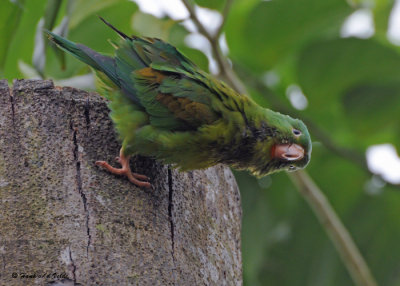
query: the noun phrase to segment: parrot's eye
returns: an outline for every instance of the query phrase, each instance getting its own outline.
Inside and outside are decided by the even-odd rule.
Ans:
[[[292,131],[295,136],[300,136],[302,134],[300,130],[294,129]]]
[[[294,165],[290,165],[289,168],[290,171],[292,171],[296,170],[296,167]]]

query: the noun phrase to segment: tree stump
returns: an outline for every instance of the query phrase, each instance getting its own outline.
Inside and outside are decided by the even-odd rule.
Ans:
[[[152,189],[137,188],[125,178],[112,175],[94,165],[95,160],[113,161],[120,148],[108,115],[107,102],[96,94],[67,87],[63,88],[54,87],[52,81],[30,80],[16,80],[11,90],[5,80],[0,82],[0,285],[242,285],[240,232],[241,212],[239,191],[231,171],[226,166],[218,166],[204,170],[182,173],[144,157],[136,157],[132,163],[133,170],[151,177]]]

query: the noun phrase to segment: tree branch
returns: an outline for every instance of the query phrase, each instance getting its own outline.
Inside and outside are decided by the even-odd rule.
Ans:
[[[181,0],[182,2],[185,6],[189,13],[190,17],[194,23],[197,28],[199,33],[206,37],[210,42],[214,39],[213,38],[210,33],[206,30],[205,26],[201,23],[195,11],[195,7],[191,4],[189,0]]]
[[[211,45],[212,51],[213,56],[217,63],[220,72],[220,76],[226,81],[231,84],[234,89],[241,93],[246,93],[246,89],[242,82],[238,79],[236,75],[233,71],[227,59],[223,54],[219,45],[218,40],[218,36],[214,37],[209,33],[205,27],[200,21],[196,15],[194,7],[189,0],[181,0],[187,9],[191,18],[198,30],[198,32],[208,39]],[[224,10],[227,14],[231,5],[231,0],[226,0],[228,1]],[[221,27],[225,22],[223,19]],[[218,33],[222,32],[222,26],[220,32]],[[224,15],[224,19],[225,17],[228,15]]]
[[[358,249],[349,233],[335,212],[327,199],[315,183],[305,171],[301,170],[294,173],[288,173],[289,177],[297,188],[302,196],[306,200],[313,210],[321,224],[325,229],[334,244],[347,268],[356,285],[369,286],[375,286],[377,285],[367,265]]]
[[[299,171],[292,173],[287,173],[300,193],[308,203],[323,226],[333,242],[342,259],[355,283],[360,286],[376,286],[375,280],[372,276],[368,267],[362,256],[347,230],[341,222],[329,202],[321,191],[309,176],[306,171]],[[197,27],[200,33],[204,35],[209,41],[213,50],[213,54],[218,63],[220,69],[220,73],[233,88],[240,93],[247,94],[246,89],[229,64],[226,58],[222,55],[218,41],[211,36],[197,17],[194,11],[194,7],[190,4],[188,0],[182,0],[189,12],[193,21]]]
[[[216,32],[214,37],[216,41],[220,36],[222,32],[226,22],[228,16],[232,5],[233,4],[233,0],[226,0],[226,2],[224,8],[222,12],[222,21]]]

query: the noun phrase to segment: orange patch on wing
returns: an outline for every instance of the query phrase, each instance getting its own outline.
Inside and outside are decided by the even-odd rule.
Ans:
[[[165,75],[155,70],[150,67],[148,67],[138,70],[137,71],[138,74],[149,79],[153,79],[155,82],[159,83],[163,82],[162,81],[165,77]]]
[[[153,44],[155,43],[155,38],[148,37],[144,37],[144,39]]]
[[[156,99],[170,110],[176,117],[185,121],[192,125],[197,126],[204,124],[210,124],[214,122],[217,118],[215,113],[211,111],[209,107],[205,104],[192,101],[190,99],[182,97],[176,97],[170,94],[165,94],[159,93],[156,97]]]

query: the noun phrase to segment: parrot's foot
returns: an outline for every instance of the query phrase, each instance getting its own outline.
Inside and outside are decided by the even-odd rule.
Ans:
[[[140,187],[144,187],[149,188],[152,186],[149,182],[142,181],[144,180],[148,181],[149,179],[147,176],[135,173],[132,173],[129,165],[129,161],[130,157],[128,156],[124,156],[121,148],[120,157],[116,157],[116,161],[120,163],[122,167],[120,168],[115,168],[111,166],[111,165],[104,161],[96,161],[95,164],[106,169],[111,173],[118,175],[122,175],[126,176],[129,180],[131,182],[136,185]]]

